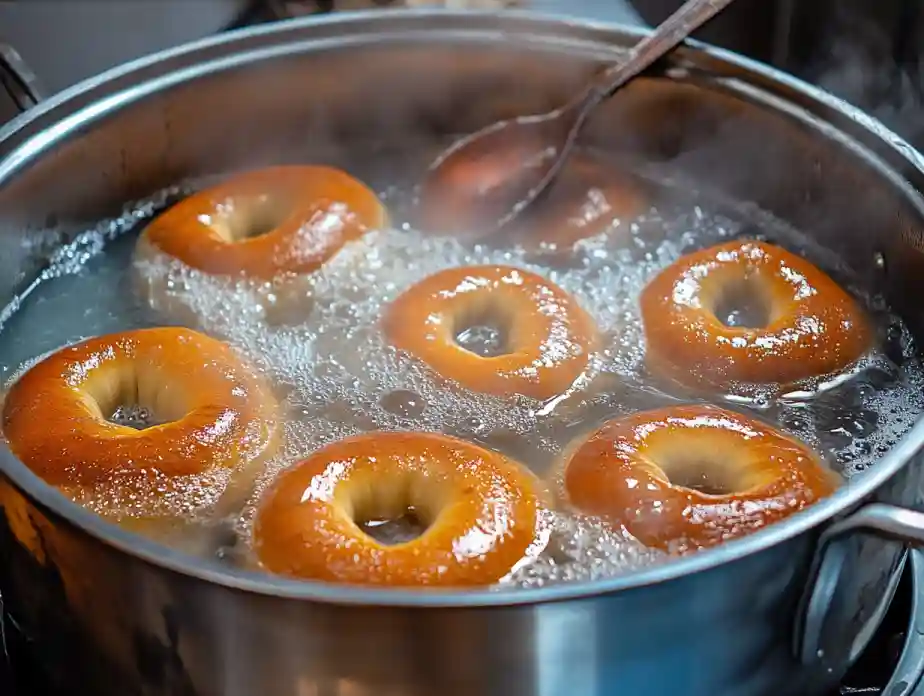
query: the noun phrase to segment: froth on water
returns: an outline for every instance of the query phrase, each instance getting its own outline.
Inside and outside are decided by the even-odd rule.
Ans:
[[[112,253],[87,256],[81,270],[67,269],[32,294],[0,337],[0,360],[10,375],[33,355],[93,334],[178,321],[228,341],[270,377],[287,414],[283,446],[233,512],[223,510],[221,526],[213,522],[219,496],[203,495],[205,481],[188,481],[167,491],[176,509],[184,512],[189,524],[170,540],[232,564],[247,563],[250,528],[257,500],[279,473],[327,443],[374,429],[439,431],[473,441],[518,459],[544,477],[554,472],[565,443],[607,419],[634,411],[704,398],[651,382],[644,365],[644,337],[638,307],[639,292],[652,277],[683,254],[754,230],[752,215],[747,222],[730,211],[711,213],[706,205],[690,200],[652,210],[646,217],[579,244],[565,263],[558,254],[553,266],[517,247],[471,246],[401,228],[373,232],[344,248],[317,273],[288,284],[262,284],[208,276],[157,255],[130,268],[131,237],[111,244],[111,225],[96,233]],[[436,376],[425,365],[388,345],[378,324],[384,306],[419,280],[445,268],[483,264],[514,265],[537,272],[571,293],[599,324],[605,346],[572,392],[545,404],[517,396],[505,398],[476,394]],[[911,427],[913,419],[924,409],[924,376],[902,325],[880,307],[884,331],[897,331],[899,349],[870,356],[851,378],[838,384],[807,385],[792,393],[745,385],[727,397],[732,407],[755,411],[806,442],[849,475],[865,469]],[[663,554],[647,549],[623,532],[563,511],[548,513],[552,534],[548,549],[534,564],[518,569],[501,585],[518,587],[611,576],[663,560]],[[497,355],[505,350],[505,327],[478,322],[457,332],[458,344],[480,355]],[[768,218],[761,220],[776,240],[830,270],[795,232]],[[144,508],[144,500],[103,500],[101,491],[85,491],[79,500],[93,509]],[[373,520],[376,533],[401,541],[409,530]],[[133,299],[138,288],[157,288],[154,313]],[[753,320],[754,308],[729,307],[729,323]],[[113,418],[143,427],[148,414],[120,413]],[[211,543],[187,545],[190,534]]]

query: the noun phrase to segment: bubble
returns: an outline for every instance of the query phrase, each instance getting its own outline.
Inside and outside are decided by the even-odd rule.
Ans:
[[[494,357],[505,354],[506,339],[505,332],[497,327],[484,325],[476,325],[465,328],[457,334],[456,341],[460,347],[482,357]]]
[[[592,518],[550,512],[549,519],[552,530],[549,543],[544,553],[533,562],[517,570],[502,581],[501,586],[528,588],[534,588],[565,582],[589,581],[626,574],[666,561],[670,558],[663,552],[647,548],[622,529],[613,529]]]
[[[155,416],[151,410],[143,406],[133,405],[119,406],[109,419],[113,423],[129,427],[140,430],[152,426],[156,421]]]
[[[401,417],[413,419],[422,416],[427,406],[426,402],[416,393],[405,389],[401,389],[384,394],[380,401],[381,406],[387,411]]]

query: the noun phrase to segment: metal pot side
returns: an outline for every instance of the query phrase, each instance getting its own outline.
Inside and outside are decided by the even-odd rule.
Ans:
[[[924,432],[919,426],[871,470],[807,513],[739,542],[651,571],[606,582],[511,593],[388,593],[223,573],[112,528],[46,488],[5,450],[1,452],[0,584],[5,600],[60,684],[107,696],[287,696],[309,694],[348,696],[601,696],[614,693],[706,696],[819,693],[838,680],[879,621],[904,559],[904,541],[924,541],[924,516],[909,509],[921,506],[919,445]],[[514,14],[384,11],[247,29],[137,61],[57,95],[0,129],[0,297],[11,298],[33,279],[45,254],[72,233],[120,212],[123,206],[186,178],[279,162],[320,160],[341,166],[377,185],[420,164],[414,157],[449,133],[469,131],[503,116],[546,109],[637,37],[636,31]],[[924,167],[918,154],[865,115],[788,77],[719,51],[696,46],[679,51],[662,77],[639,79],[604,107],[589,126],[587,141],[627,158],[666,163],[704,188],[760,205],[844,256],[868,287],[883,291],[918,334],[924,322],[915,300],[923,282]]]

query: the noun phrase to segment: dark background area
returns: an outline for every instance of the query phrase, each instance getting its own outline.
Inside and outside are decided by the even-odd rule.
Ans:
[[[924,120],[922,110],[922,80],[921,63],[924,51],[924,4],[917,0],[739,0],[698,34],[697,38],[747,55],[805,79],[870,112],[920,149],[924,146]],[[646,23],[658,23],[680,6],[680,0],[633,0],[632,4]]]

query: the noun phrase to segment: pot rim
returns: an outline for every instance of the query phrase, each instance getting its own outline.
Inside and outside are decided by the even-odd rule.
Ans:
[[[188,555],[123,530],[73,502],[37,477],[5,445],[0,446],[0,470],[30,499],[113,549],[173,572],[239,591],[280,598],[353,605],[462,608],[524,605],[578,599],[641,588],[709,570],[759,552],[812,530],[836,515],[853,508],[907,464],[924,445],[924,415],[873,467],[853,477],[829,498],[804,511],[753,534],[706,551],[611,578],[558,584],[538,588],[505,590],[381,589],[283,578],[257,572],[222,568],[203,559]],[[83,123],[148,94],[161,91],[201,75],[285,53],[299,52],[299,48],[345,37],[334,33],[305,39],[298,34],[306,29],[343,29],[346,37],[365,36],[353,32],[357,25],[395,23],[402,32],[426,31],[427,39],[437,34],[509,36],[506,24],[525,37],[541,37],[549,47],[554,40],[572,39],[602,55],[620,48],[613,41],[615,35],[639,39],[650,30],[613,23],[574,19],[546,13],[432,10],[350,12],[274,23],[226,32],[128,62],[79,83],[47,99],[0,128],[0,146],[13,139],[12,151],[0,157],[0,187],[10,174]],[[865,112],[793,76],[731,52],[691,40],[678,51],[690,55],[702,55],[736,70],[736,74],[780,86],[821,107],[834,111],[890,149],[892,154],[924,176],[924,158],[901,138]],[[50,112],[70,106],[71,110],[48,127],[16,144],[14,136]],[[236,45],[257,37],[276,37],[276,41],[235,50]],[[124,88],[120,83],[134,75],[143,79]],[[208,55],[209,50],[224,49],[216,55]],[[86,101],[96,91],[103,96]],[[170,66],[187,58],[179,67]]]

